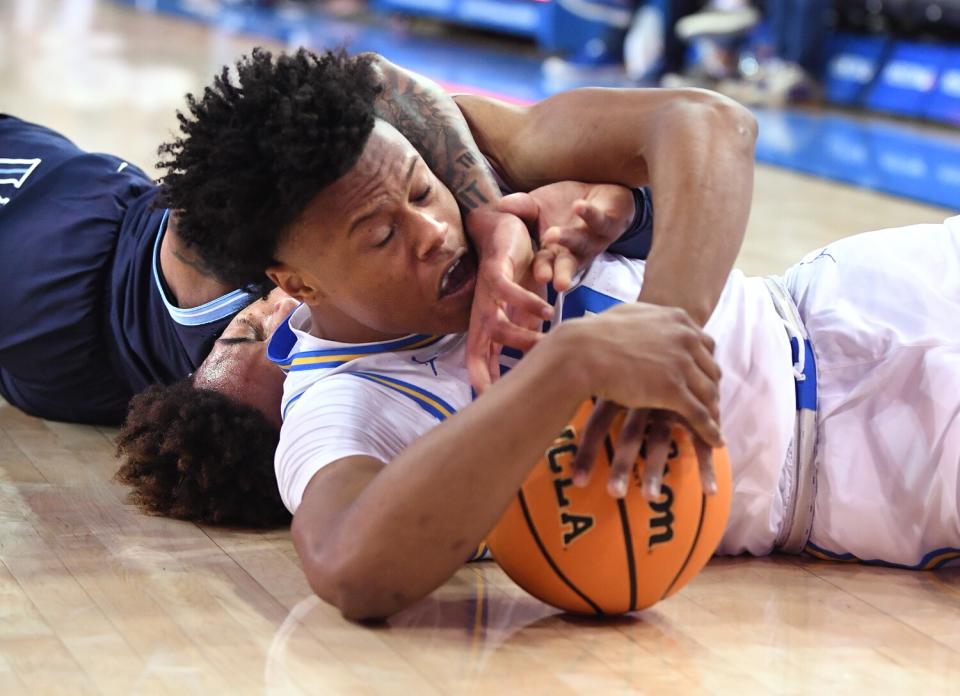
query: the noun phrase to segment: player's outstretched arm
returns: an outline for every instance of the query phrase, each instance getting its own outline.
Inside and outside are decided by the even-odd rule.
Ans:
[[[683,311],[641,304],[620,306],[598,316],[564,323],[535,347],[526,358],[484,396],[419,439],[386,465],[371,457],[347,457],[321,468],[306,487],[293,521],[294,543],[313,591],[353,619],[381,618],[401,610],[442,584],[462,565],[502,514],[537,458],[589,394],[597,394],[629,405],[666,408],[682,413],[705,440],[719,445],[717,390],[719,371],[712,357],[712,342]],[[303,462],[278,456],[278,469],[309,467],[309,427],[303,428]]]
[[[655,214],[653,246],[649,255],[642,298],[647,301],[685,308],[702,326],[715,306],[741,244],[751,201],[756,121],[746,108],[720,95],[703,90],[623,89],[585,88],[562,93],[526,108],[483,97],[459,96],[455,99],[471,127],[480,148],[514,190],[525,191],[562,180],[622,184],[630,187],[651,184]]]
[[[755,119],[744,107],[720,95],[702,90],[631,90],[588,88],[560,94],[530,107],[517,107],[478,97],[459,97],[458,104],[477,134],[477,143],[511,185],[522,190],[561,179],[651,186],[655,212],[652,245],[639,300],[684,309],[702,326],[713,312],[742,243],[752,195],[754,146],[757,132]],[[667,413],[629,412],[616,451],[612,491],[623,492],[630,462],[634,462],[645,432],[659,433],[661,443],[669,432]],[[601,400],[591,418],[584,442],[600,442],[592,436],[606,431],[618,407]],[[714,487],[709,448],[698,443],[701,477],[708,492]],[[662,464],[648,467],[644,491],[658,490]],[[593,461],[591,447],[581,446],[581,460]]]

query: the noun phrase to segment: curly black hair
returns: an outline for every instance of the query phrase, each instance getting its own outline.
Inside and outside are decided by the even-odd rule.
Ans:
[[[279,430],[257,409],[234,400],[217,391],[194,388],[188,379],[169,386],[153,385],[131,401],[127,418],[116,440],[116,456],[126,458],[116,475],[117,480],[133,487],[132,500],[146,512],[199,522],[255,528],[279,527],[290,522],[290,515],[282,503],[275,478],[273,460],[279,437]]]
[[[159,167],[166,169],[159,203],[179,211],[178,235],[198,253],[216,276],[237,287],[268,287],[263,271],[274,262],[274,254],[285,233],[315,195],[349,171],[356,164],[374,126],[374,100],[382,89],[370,55],[349,56],[343,51],[328,51],[319,56],[304,49],[275,57],[264,49],[255,49],[236,63],[236,84],[226,65],[199,99],[187,94],[189,115],[178,112],[181,136],[159,148]]]

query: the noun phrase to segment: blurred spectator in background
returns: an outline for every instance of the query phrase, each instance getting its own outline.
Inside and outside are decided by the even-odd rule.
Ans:
[[[704,0],[641,0],[624,41],[624,63],[627,76],[637,83],[656,83],[664,73],[676,73],[683,69],[687,47],[686,40],[678,35],[675,29],[681,19],[699,12],[705,5]]]
[[[662,80],[662,85],[672,87],[691,86],[714,88],[719,81],[737,76],[739,57],[747,42],[747,38],[760,20],[760,13],[746,0],[711,0],[700,11],[679,17],[672,32],[678,41],[677,60],[668,66]]]
[[[585,82],[594,84],[608,78],[617,79],[622,76],[624,38],[634,13],[635,0],[554,0],[561,9],[578,20],[590,25],[594,32],[592,38],[586,39],[577,51],[569,55],[548,57],[543,63],[544,76],[549,80],[557,83],[559,89]]]
[[[765,0],[765,13],[771,36],[774,54],[783,60],[797,65],[811,75],[817,76],[821,74],[823,67],[823,41],[830,22],[830,14],[833,8],[833,0]]]
[[[548,78],[570,82],[608,77],[622,78],[625,70],[627,78],[638,84],[657,84],[664,72],[678,72],[682,70],[687,49],[686,39],[676,33],[675,27],[681,19],[699,12],[713,3],[702,0],[556,0],[563,9],[582,20],[605,24],[609,29],[600,37],[586,41],[580,51],[568,56],[548,58],[544,63],[544,72]],[[747,0],[722,0],[721,5],[748,5]]]
[[[753,31],[761,19],[757,8],[735,0],[714,0],[705,10],[680,19],[676,27],[677,37],[689,43],[688,57],[682,73],[667,73],[663,81],[664,86],[700,86],[716,89],[746,104],[774,106],[792,102],[816,100],[820,95],[819,81],[823,68],[823,41],[832,20],[833,0],[767,0],[762,4],[765,14],[764,31]]]
[[[543,70],[548,78],[568,82],[626,77],[637,84],[657,85],[666,73],[675,84],[707,86],[735,74],[739,45],[759,21],[760,15],[748,0],[556,0],[563,9],[584,21],[601,23],[609,29],[600,36],[586,41],[579,51],[571,55],[546,59]],[[696,56],[691,63],[686,57],[692,53]]]

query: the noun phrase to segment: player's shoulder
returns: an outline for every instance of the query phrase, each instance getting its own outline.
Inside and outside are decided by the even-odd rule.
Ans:
[[[358,379],[347,372],[336,372],[312,381],[296,393],[292,393],[285,400],[284,422],[303,419],[316,414],[337,414],[344,412],[348,415],[359,415],[361,411],[374,410],[383,397],[371,383]]]
[[[367,456],[388,463],[429,428],[429,422],[414,409],[374,383],[345,372],[330,375],[312,383],[299,395],[294,395],[285,402],[286,411],[275,456],[275,472],[283,500],[291,511],[295,511],[307,484],[316,472],[334,462],[348,457]]]
[[[344,371],[325,375],[298,389],[294,384],[285,396],[283,404],[283,427],[281,431],[281,440],[301,436],[303,430],[356,428],[369,429],[399,428],[405,431],[411,427],[416,430],[420,429],[420,421],[424,420],[415,407],[400,391],[390,388],[382,379],[371,379],[367,373]]]
[[[287,392],[283,404],[283,420],[276,455],[278,468],[284,462],[301,459],[305,452],[326,450],[334,444],[363,437],[373,429],[373,424],[383,416],[384,409],[378,395],[371,386],[342,374],[334,374],[311,383],[298,392]]]

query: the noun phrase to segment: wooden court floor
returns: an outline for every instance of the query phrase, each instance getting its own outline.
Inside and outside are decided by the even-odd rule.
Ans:
[[[571,619],[525,595],[491,563],[468,565],[434,595],[380,627],[362,627],[342,620],[337,611],[311,596],[286,531],[255,533],[199,526],[141,514],[125,501],[125,489],[114,482],[113,430],[41,421],[0,402],[0,694],[153,693],[296,694],[629,694],[635,693],[838,694],[951,694],[960,692],[960,571],[907,572],[789,557],[716,559],[680,595],[643,613],[608,622]],[[151,171],[156,145],[169,134],[184,92],[202,87],[217,67],[259,42],[101,2],[9,0],[0,4],[0,109],[60,129],[85,148],[117,153]],[[857,231],[944,219],[945,211],[760,166],[749,233],[739,264],[748,273],[778,272],[816,246]]]

